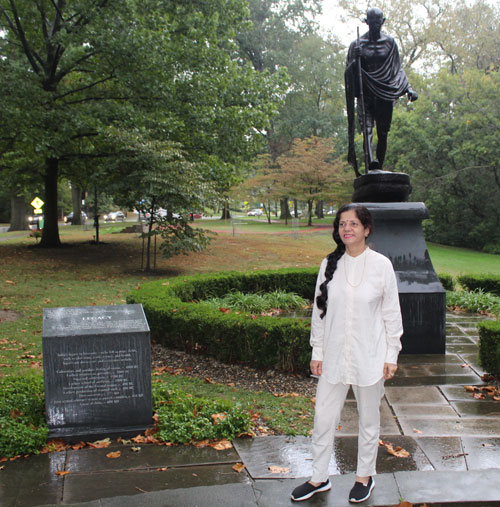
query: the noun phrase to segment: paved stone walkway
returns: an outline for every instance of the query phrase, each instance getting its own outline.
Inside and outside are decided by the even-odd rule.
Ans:
[[[144,446],[138,454],[118,444],[106,449],[87,449],[42,455],[7,463],[0,473],[0,505],[4,507],[73,504],[89,506],[215,506],[249,506],[272,507],[291,505],[290,491],[311,475],[310,438],[277,436],[236,440],[233,449],[218,452],[210,448]],[[382,441],[401,447],[411,454],[406,459],[390,455],[384,446],[380,446],[377,465],[376,487],[370,499],[361,505],[398,505],[402,499],[416,504],[439,505],[474,505],[483,507],[500,504],[500,402],[474,399],[463,385],[482,385],[482,371],[477,360],[477,316],[449,314],[447,318],[447,353],[443,355],[402,355],[397,376],[387,384],[382,407]],[[344,410],[330,464],[332,490],[314,497],[304,504],[327,506],[346,506],[348,493],[355,479],[357,411],[351,395]],[[119,448],[122,452],[121,459],[109,460],[104,455]],[[239,474],[231,468],[237,463],[245,463],[246,469]],[[57,470],[70,470],[69,475],[57,476]],[[270,466],[280,467],[282,473],[271,473]]]

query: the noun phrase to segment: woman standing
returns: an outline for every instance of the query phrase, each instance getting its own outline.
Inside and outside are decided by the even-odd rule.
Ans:
[[[366,240],[374,226],[371,214],[363,205],[349,203],[338,210],[334,223],[333,238],[337,245],[336,250],[323,260],[318,274],[311,326],[312,359],[310,365],[313,374],[319,376],[316,397],[314,427],[312,439],[313,471],[311,480],[294,489],[291,498],[296,501],[306,500],[316,493],[331,490],[331,485],[328,476],[328,466],[332,452],[334,435],[350,385],[357,401],[359,417],[358,451],[356,481],[349,495],[349,502],[361,502],[369,498],[375,484],[374,479],[380,427],[380,403],[384,393],[384,381],[393,377],[397,369],[397,359],[401,346],[400,339],[403,332],[396,277],[390,260],[366,246]]]

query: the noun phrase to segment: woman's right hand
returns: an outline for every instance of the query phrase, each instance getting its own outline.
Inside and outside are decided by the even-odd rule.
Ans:
[[[310,367],[312,374],[318,376],[318,377],[322,375],[322,361],[316,360],[312,360],[310,363]]]

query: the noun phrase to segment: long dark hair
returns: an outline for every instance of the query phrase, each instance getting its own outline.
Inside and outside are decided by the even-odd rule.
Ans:
[[[369,228],[371,233],[373,230],[373,219],[368,209],[364,205],[350,203],[342,206],[337,212],[334,220],[332,236],[337,246],[336,249],[327,256],[327,264],[325,272],[325,280],[320,286],[320,295],[317,296],[316,301],[317,306],[321,311],[320,317],[322,318],[326,315],[328,295],[327,285],[331,280],[337,268],[338,262],[345,252],[346,248],[340,237],[339,230],[339,226],[341,214],[347,211],[354,210],[357,217],[365,228]]]

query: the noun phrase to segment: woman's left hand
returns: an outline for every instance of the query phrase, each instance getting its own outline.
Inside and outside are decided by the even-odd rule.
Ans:
[[[383,376],[385,380],[389,380],[393,378],[397,370],[397,366],[396,364],[388,363],[384,363],[384,369]]]

